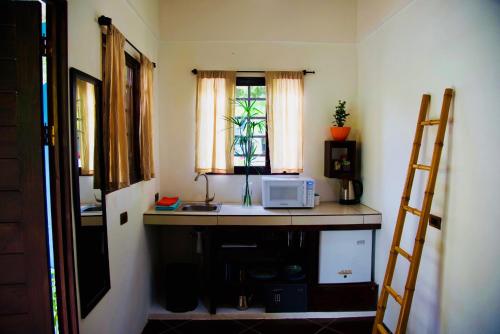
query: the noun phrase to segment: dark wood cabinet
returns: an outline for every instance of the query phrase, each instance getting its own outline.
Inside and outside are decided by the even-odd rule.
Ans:
[[[357,165],[356,141],[325,141],[324,168],[324,176],[330,178],[355,179],[358,166]]]

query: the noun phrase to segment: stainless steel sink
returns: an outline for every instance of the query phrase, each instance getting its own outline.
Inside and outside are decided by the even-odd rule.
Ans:
[[[181,205],[178,210],[180,211],[199,212],[218,212],[220,209],[221,205],[219,204],[208,204],[208,205],[204,203],[184,203],[186,204],[181,204]]]

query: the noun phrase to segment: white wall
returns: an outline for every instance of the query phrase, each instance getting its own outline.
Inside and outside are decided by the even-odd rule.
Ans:
[[[246,0],[161,0],[161,38],[165,41],[259,41],[345,42],[350,43],[356,39],[356,2],[351,0]]]
[[[153,203],[154,193],[158,191],[158,179],[147,182],[141,182],[124,189],[112,193],[106,197],[109,259],[111,282],[111,289],[85,319],[80,319],[80,334],[106,333],[114,334],[131,333],[140,333],[145,325],[151,299],[151,259],[147,233],[142,221],[142,214]],[[68,0],[69,65],[100,79],[101,79],[101,37],[97,17],[103,15],[111,17],[115,26],[150,59],[157,62],[158,42],[158,33],[157,1],[113,0],[104,1],[94,0]],[[128,223],[120,225],[119,214],[128,211]],[[158,139],[156,134],[155,139],[155,149],[158,154]],[[152,117],[157,120],[157,106]],[[156,165],[159,172],[157,157]],[[159,133],[156,127],[155,134]]]
[[[323,160],[324,140],[330,138],[329,132],[334,106],[339,99],[346,99],[353,116],[349,123],[356,128],[356,90],[357,86],[356,57],[356,45],[352,43],[330,43],[308,42],[323,33],[323,29],[310,25],[306,35],[296,36],[293,42],[269,42],[264,32],[256,37],[263,41],[246,41],[253,32],[251,25],[237,24],[233,21],[237,14],[236,7],[245,6],[246,1],[234,1],[239,6],[224,8],[224,15],[233,18],[227,21],[220,20],[216,28],[207,26],[204,20],[199,24],[194,20],[186,21],[194,27],[184,29],[184,24],[175,25],[176,29],[168,24],[171,20],[189,19],[193,14],[188,10],[201,3],[207,5],[205,1],[187,1],[186,4],[169,0],[161,2],[161,13],[166,16],[161,33],[161,37],[176,39],[182,37],[191,41],[163,41],[160,48],[160,84],[162,91],[160,98],[161,109],[160,114],[161,134],[160,163],[162,175],[161,188],[162,195],[180,195],[183,199],[194,200],[204,199],[205,191],[204,181],[194,183],[196,77],[190,73],[191,69],[250,70],[315,70],[317,74],[305,76],[304,147],[304,174],[318,179],[317,190],[324,200],[337,198],[337,181],[323,178]],[[208,176],[217,201],[240,202],[243,184],[243,176],[225,175]],[[332,19],[331,29],[339,28],[341,35],[337,35],[339,40],[353,42],[355,37],[355,24],[351,25],[346,33],[343,21],[335,23],[337,13],[333,5],[339,4],[339,11],[350,16],[346,19],[355,22],[355,3],[350,1],[332,1],[327,9],[332,13],[324,12],[317,17],[321,20]],[[286,13],[301,14],[303,20],[310,21],[319,13],[313,5],[307,11],[293,0]],[[254,201],[260,202],[260,176],[252,176]],[[192,41],[204,38],[203,30],[208,30],[209,39],[228,37],[229,41]],[[280,17],[281,6],[271,6],[266,15]],[[294,37],[284,33],[289,30],[283,29],[275,32],[280,35],[277,39],[284,40]],[[212,20],[218,14],[213,10],[204,14]],[[220,30],[228,31],[231,35],[219,35]],[[356,129],[351,137],[356,138]],[[214,4],[223,3],[215,0]]]
[[[368,35],[377,29],[382,23],[400,10],[405,6],[412,2],[412,0],[357,0],[357,7],[356,12],[357,18],[356,22],[357,32],[357,37],[358,41],[363,40]]]
[[[94,180],[93,176],[79,176],[79,185],[80,203],[95,203],[96,201],[95,197],[96,195],[99,200],[101,197],[101,193],[100,189],[94,189]]]
[[[485,0],[416,0],[384,22],[360,42],[358,75],[360,122],[363,150],[364,202],[382,211],[384,218],[383,229],[377,233],[376,281],[382,281],[406,171],[421,95],[426,92],[432,94],[431,113],[436,118],[440,109],[444,88],[453,87],[456,92],[432,211],[443,217],[443,231],[429,227],[407,333],[496,333],[500,327],[500,242],[500,214],[496,200],[500,182],[498,175],[500,133],[498,129],[500,122],[500,81],[499,57],[500,53],[500,2]],[[398,265],[394,285],[402,292],[407,268]],[[423,180],[417,179],[412,204],[419,206],[423,196]],[[424,143],[424,161],[428,161],[435,133],[435,128]],[[391,307],[388,312],[389,324],[394,322],[395,308]],[[406,224],[406,231],[415,232],[411,222]]]

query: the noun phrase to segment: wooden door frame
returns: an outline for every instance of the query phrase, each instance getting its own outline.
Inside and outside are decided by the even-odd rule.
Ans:
[[[78,315],[76,287],[72,214],[71,163],[71,153],[68,100],[68,41],[67,18],[67,0],[43,0],[47,5],[47,25],[48,39],[47,43],[51,70],[48,74],[48,93],[51,97],[49,101],[49,121],[55,128],[55,140],[52,153],[53,158],[51,183],[53,212],[52,221],[56,275],[56,285],[58,301],[58,308],[59,328],[62,333],[75,334],[79,333],[78,322]]]

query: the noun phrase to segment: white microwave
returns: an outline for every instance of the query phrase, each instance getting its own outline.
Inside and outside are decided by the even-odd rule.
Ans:
[[[311,178],[295,177],[262,177],[262,203],[264,208],[313,208],[314,206],[315,181]]]

